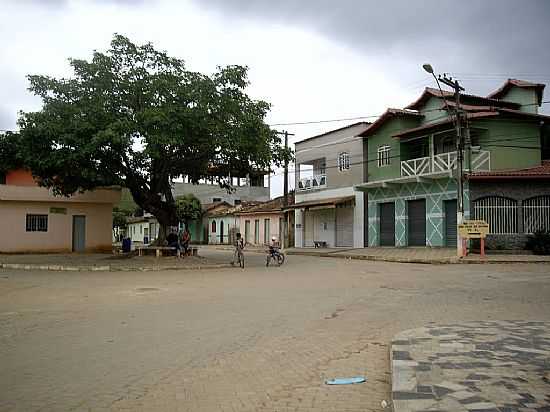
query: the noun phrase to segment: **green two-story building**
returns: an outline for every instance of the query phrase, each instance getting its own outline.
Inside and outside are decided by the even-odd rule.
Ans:
[[[367,192],[368,246],[455,246],[457,241],[457,151],[454,118],[455,103],[453,93],[427,88],[419,98],[404,109],[389,109],[360,135],[365,140],[367,172],[367,181],[355,186],[355,191]],[[465,219],[484,219],[490,224],[489,248],[516,248],[524,246],[525,235],[539,229],[550,230],[550,166],[546,160],[550,158],[550,117],[537,113],[543,102],[544,85],[511,79],[499,89],[486,97],[462,94],[461,107],[465,120],[464,205]]]

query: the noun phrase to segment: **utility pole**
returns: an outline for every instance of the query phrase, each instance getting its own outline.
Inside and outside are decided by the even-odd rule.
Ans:
[[[458,80],[454,80],[445,74],[436,77],[433,68],[430,64],[424,64],[423,69],[434,77],[439,89],[446,108],[449,110],[445,96],[441,90],[440,81],[445,84],[454,89],[455,103],[455,111],[456,119],[455,123],[456,133],[457,164],[457,252],[458,257],[464,256],[463,243],[459,233],[458,226],[464,222],[464,212],[463,173],[464,147],[462,132],[462,115],[460,107],[460,92],[466,90],[459,84]],[[470,145],[468,129],[466,130],[468,141],[468,148]]]
[[[459,84],[458,80],[453,80],[452,77],[448,77],[444,74],[443,78],[440,75],[438,80],[454,89],[455,93],[455,109],[456,123],[455,121],[456,135],[457,163],[457,226],[464,222],[464,200],[463,177],[464,149],[464,145],[462,131],[462,115],[460,107],[460,92],[466,90]],[[464,256],[463,243],[457,227],[457,254],[459,257]],[[442,96],[444,100],[446,98]]]
[[[285,159],[284,166],[284,171],[283,194],[283,208],[288,206],[288,169],[289,163],[287,159]],[[288,211],[284,210],[284,224],[283,231],[284,239],[282,239],[282,244],[283,248],[288,246],[289,232],[289,218]],[[288,148],[288,137],[295,135],[287,131],[279,132],[278,131],[275,133],[284,135],[284,140],[285,150],[289,149]]]

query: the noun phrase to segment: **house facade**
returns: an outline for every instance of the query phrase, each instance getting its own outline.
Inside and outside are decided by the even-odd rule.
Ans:
[[[30,172],[23,170],[14,170],[3,175],[0,184],[0,232],[4,234],[0,238],[0,253],[47,252],[104,252],[112,250],[112,208],[120,199],[120,190],[116,188],[99,189],[75,194],[69,197],[54,195],[51,190],[37,185]]]
[[[365,141],[357,137],[369,128],[369,123],[360,122],[297,142],[295,146],[296,165],[295,204],[289,208],[294,210],[295,225],[294,234],[296,247],[312,247],[317,242],[323,242],[329,247],[365,247],[365,197],[363,193],[354,190],[354,186],[365,181]]]
[[[288,214],[284,212],[284,196],[280,196],[270,201],[261,203],[256,205],[244,206],[239,211],[235,213],[239,220],[238,228],[246,244],[257,246],[267,245],[271,243],[271,240],[274,236],[280,244],[284,239],[285,219]],[[289,193],[286,206],[292,206],[294,203],[294,195]],[[292,228],[292,222],[287,226]]]
[[[367,194],[368,226],[368,246],[456,246],[457,177],[456,131],[453,123],[454,93],[427,88],[418,100],[403,109],[390,109],[359,135],[365,140],[367,169],[365,181],[355,186],[355,191]],[[499,90],[487,96],[461,95],[461,107],[467,122],[464,156],[464,219],[480,219],[488,221],[490,228],[488,245],[500,245],[504,248],[522,246],[525,234],[537,228],[550,230],[548,215],[550,208],[550,174],[546,174],[548,153],[550,117],[538,114],[538,109],[542,103],[544,85],[509,79]],[[538,222],[530,224],[521,223],[527,214]],[[536,210],[535,216],[524,210]],[[524,183],[536,179],[536,184]]]
[[[207,240],[208,244],[231,244],[234,234],[238,231],[239,225],[239,218],[235,213],[241,209],[242,205],[232,206],[226,202],[222,202],[209,209],[206,214],[207,228]]]

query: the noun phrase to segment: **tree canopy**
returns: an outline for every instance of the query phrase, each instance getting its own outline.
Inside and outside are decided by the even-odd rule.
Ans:
[[[219,67],[210,75],[187,70],[184,61],[157,50],[151,44],[137,45],[124,36],[115,35],[107,52],[94,52],[91,60],[68,59],[75,74],[69,78],[56,78],[40,75],[28,76],[31,91],[43,100],[41,111],[23,113],[19,120],[21,138],[19,155],[42,185],[53,188],[56,193],[68,195],[75,192],[113,185],[128,187],[137,205],[157,218],[162,228],[177,223],[176,205],[171,190],[172,180],[185,175],[196,184],[215,170],[217,176],[243,176],[255,170],[267,170],[291,157],[290,151],[282,148],[280,138],[264,121],[270,107],[267,102],[250,98],[245,91],[248,85],[247,68],[240,66]],[[220,179],[219,184],[229,188],[230,182]]]
[[[203,213],[200,200],[191,193],[183,195],[176,198],[176,214],[180,222],[184,222],[187,228],[189,221],[194,220],[200,219]]]

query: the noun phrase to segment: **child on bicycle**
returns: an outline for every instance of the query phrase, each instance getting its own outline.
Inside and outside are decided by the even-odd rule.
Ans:
[[[243,256],[244,242],[240,233],[236,233],[236,240],[234,244],[235,248],[233,259],[230,265],[234,265],[236,261],[238,261],[237,262],[241,260],[240,257]]]

